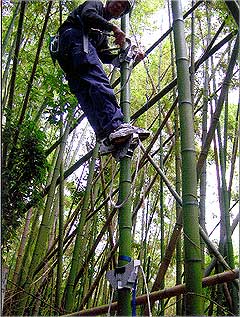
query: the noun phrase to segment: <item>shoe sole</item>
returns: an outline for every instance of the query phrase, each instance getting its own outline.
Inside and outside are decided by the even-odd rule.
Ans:
[[[123,137],[124,136],[117,137],[119,138],[113,138],[115,139],[111,140],[112,144],[116,145],[120,145],[125,143],[131,138],[132,134],[128,135]]]

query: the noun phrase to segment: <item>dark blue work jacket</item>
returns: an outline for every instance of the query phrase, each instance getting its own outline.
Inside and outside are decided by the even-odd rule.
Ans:
[[[113,28],[113,24],[109,22],[111,18],[107,14],[101,1],[86,1],[75,9],[71,13],[63,24],[60,26],[59,31],[60,36],[64,32],[70,28],[76,29],[82,41],[84,36],[86,37],[96,50],[98,56],[103,63],[110,64],[117,55],[105,50],[109,48],[107,36],[98,32],[91,31],[92,29],[99,30],[105,32],[111,32]]]

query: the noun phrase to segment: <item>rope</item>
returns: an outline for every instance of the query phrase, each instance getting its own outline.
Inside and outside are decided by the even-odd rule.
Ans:
[[[107,315],[108,316],[110,316],[110,313],[113,300],[114,294],[114,289],[112,289],[112,293],[111,296],[108,310]]]
[[[148,309],[149,317],[152,317],[151,311],[150,298],[149,292],[146,279],[146,275],[145,274],[142,266],[140,264],[140,268],[143,278],[145,287],[147,296]]]

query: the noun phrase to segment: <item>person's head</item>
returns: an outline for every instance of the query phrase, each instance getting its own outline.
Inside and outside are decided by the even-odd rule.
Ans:
[[[107,0],[107,2],[105,8],[110,16],[114,18],[118,18],[128,13],[132,9],[134,0]]]

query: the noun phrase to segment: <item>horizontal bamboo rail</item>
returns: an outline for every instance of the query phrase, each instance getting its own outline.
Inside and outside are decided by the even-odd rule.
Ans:
[[[239,278],[239,269],[235,269],[207,277],[202,279],[202,286],[203,288],[222,283],[229,282]],[[185,293],[186,289],[185,284],[181,284],[173,287],[158,291],[153,292],[149,294],[151,301],[155,301],[176,296]],[[77,312],[71,314],[65,315],[62,317],[79,316],[94,316],[104,314],[108,312],[109,304]],[[136,305],[141,305],[147,303],[147,294],[136,297]],[[111,312],[117,310],[117,302],[111,303]]]

